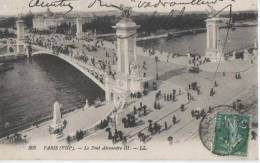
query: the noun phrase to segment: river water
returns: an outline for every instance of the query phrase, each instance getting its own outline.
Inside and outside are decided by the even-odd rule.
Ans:
[[[29,60],[24,59],[13,62],[14,69],[1,74],[0,75],[0,137],[4,132],[3,130],[7,121],[13,127],[20,124],[24,124],[35,121],[35,118],[39,120],[45,117],[52,115],[53,109],[53,105],[56,100],[60,102],[63,106],[64,111],[80,108],[84,106],[86,100],[87,98],[91,104],[97,97],[104,98],[104,92],[88,78],[72,66],[60,59],[54,56],[44,55],[36,56]]]
[[[200,34],[181,36],[183,37],[178,37],[167,40],[166,38],[156,39],[148,41],[142,41],[138,42],[138,46],[140,46],[146,49],[153,49],[158,51],[165,52],[171,54],[177,53],[181,54],[185,54],[190,51],[194,53],[205,54],[206,42],[206,33],[198,33]],[[257,37],[257,27],[240,27],[235,30],[230,30],[228,35],[228,39],[225,50],[231,49],[235,49],[254,45],[255,40]],[[225,37],[227,33],[227,29],[222,29],[221,32],[221,37],[223,41]],[[219,43],[223,45],[223,42]]]

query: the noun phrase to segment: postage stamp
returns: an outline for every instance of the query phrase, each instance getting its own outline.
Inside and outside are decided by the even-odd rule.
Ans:
[[[213,148],[213,153],[220,155],[232,155],[245,156],[247,155],[248,145],[249,131],[250,117],[241,115],[227,114],[219,113],[217,116],[215,132],[215,138]]]

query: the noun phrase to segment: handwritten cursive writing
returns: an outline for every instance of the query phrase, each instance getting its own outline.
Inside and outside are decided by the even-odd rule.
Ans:
[[[198,5],[196,6],[205,5],[212,5],[223,2],[225,0],[174,0],[170,0],[166,1],[160,0],[129,0],[129,3],[125,3],[127,4],[132,3],[139,8],[150,8],[165,7],[169,7],[189,5]],[[106,2],[103,0],[94,0],[89,4],[88,8],[90,8],[97,4],[101,7],[113,7],[116,5],[111,3]],[[227,0],[224,2],[229,1],[235,2],[235,0]]]
[[[152,8],[163,7],[171,7],[185,5],[212,5],[223,2],[223,0],[194,0],[172,1],[164,1],[160,0],[156,1],[138,0],[131,0],[137,3],[138,8],[149,8],[154,7]],[[229,1],[235,2],[235,0],[231,0]]]
[[[67,14],[73,10],[75,8],[71,5],[73,4],[70,2],[74,0],[58,0],[50,2],[46,2],[43,0],[32,0],[29,2],[29,6],[30,8],[35,7],[65,7],[69,8],[67,12],[64,14]]]
[[[89,4],[88,8],[92,8],[97,2],[99,6],[102,7],[113,7],[114,5],[110,3],[106,3],[101,0],[94,0]]]

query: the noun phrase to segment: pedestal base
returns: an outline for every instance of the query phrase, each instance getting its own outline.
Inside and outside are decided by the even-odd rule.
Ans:
[[[53,132],[61,131],[63,128],[64,127],[62,123],[53,125],[50,126],[52,131]]]
[[[139,79],[139,80],[132,79],[130,82],[129,87],[131,93],[142,93],[144,90],[144,84],[143,80]]]
[[[59,124],[51,125],[51,127],[54,131],[60,129],[64,128],[63,127],[63,124],[61,123]]]
[[[17,44],[17,54],[24,54],[25,52],[25,48],[23,44],[19,44],[18,46]]]
[[[215,50],[207,50],[206,53],[205,58],[209,59],[211,63],[212,62],[224,62],[225,61],[225,57],[223,56],[224,54],[219,52]]]
[[[83,38],[83,34],[81,33],[76,33],[77,39],[82,39]]]

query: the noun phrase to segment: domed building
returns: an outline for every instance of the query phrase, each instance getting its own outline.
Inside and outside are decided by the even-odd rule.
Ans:
[[[64,23],[72,25],[76,23],[76,20],[79,15],[77,14],[71,14],[71,13],[64,15],[64,13],[56,13],[52,12],[48,7],[47,10],[45,12],[41,13],[33,14],[34,15],[33,20],[33,28],[37,30],[43,31],[44,30],[49,30],[54,29],[58,26]],[[91,16],[79,16],[82,18],[83,22],[84,23],[92,21],[93,17]]]

